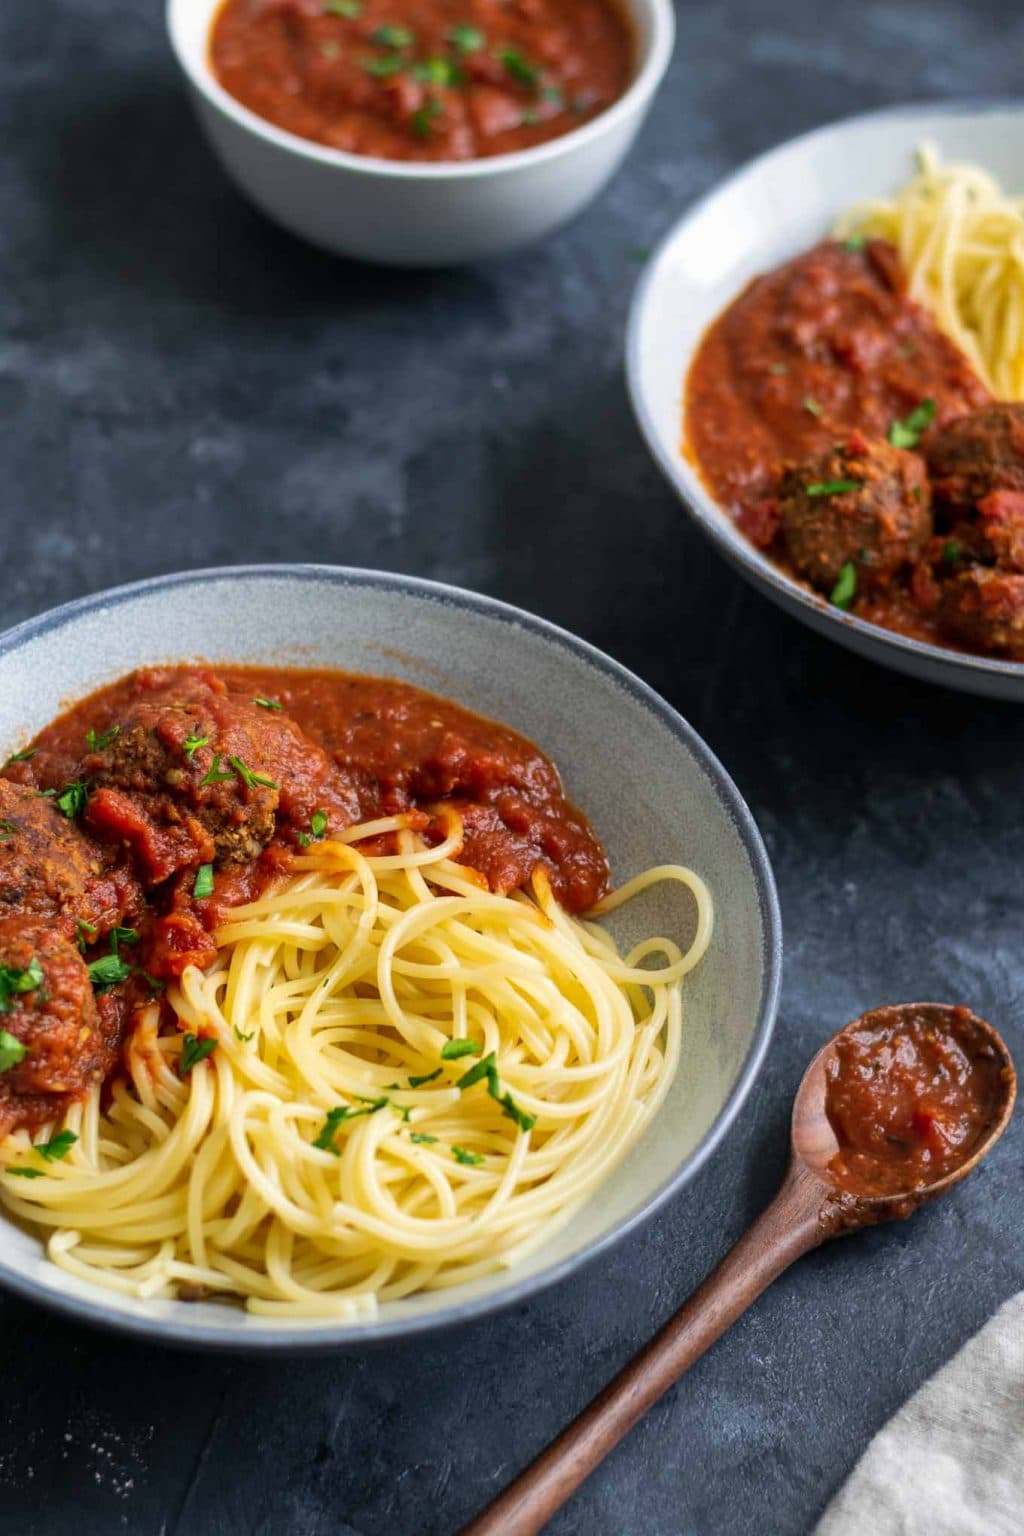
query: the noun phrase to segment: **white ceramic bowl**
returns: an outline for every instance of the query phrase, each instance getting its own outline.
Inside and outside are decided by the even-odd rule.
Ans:
[[[860,199],[889,195],[911,175],[915,148],[929,140],[948,158],[976,161],[991,170],[1009,190],[1024,192],[1024,111],[1020,107],[960,105],[902,107],[851,119],[802,136],[753,161],[686,213],[659,244],[642,276],[632,305],[627,350],[628,383],[638,421],[656,460],[702,529],[749,580],[790,613],[847,647],[907,674],[980,695],[1024,700],[1024,664],[965,654],[903,637],[845,613],[804,589],[750,544],[714,500],[682,453],[684,380],[705,330],[753,276],[777,265],[825,237],[838,214]]]
[[[668,64],[675,35],[672,0],[619,0],[632,18],[638,43],[634,79],[625,94],[600,116],[562,137],[521,152],[468,162],[412,164],[339,152],[281,130],[248,110],[219,85],[208,62],[208,35],[220,0],[168,0],[166,18],[172,46],[188,83],[201,124],[226,171],[261,210],[294,233],[334,253],[388,265],[424,267],[463,263],[496,254],[538,239],[576,215],[607,182],[630,148]]]
[[[331,666],[404,678],[502,720],[540,743],[562,768],[570,793],[591,816],[619,878],[664,860],[687,860],[708,879],[717,907],[711,950],[687,984],[683,1064],[665,1104],[638,1146],[570,1225],[522,1265],[468,1285],[388,1304],[375,1322],[341,1325],[327,1321],[285,1324],[216,1303],[139,1302],[87,1285],[46,1262],[39,1240],[0,1215],[0,1284],[80,1318],[167,1342],[238,1349],[331,1347],[415,1333],[521,1301],[607,1247],[651,1213],[697,1169],[736,1117],[768,1045],[782,969],[780,923],[773,880],[761,838],[736,788],[694,731],[643,683],[588,645],[539,619],[485,598],[410,578],[324,567],[291,566],[216,570],[165,577],[93,596],[44,615],[0,636],[0,752],[7,753],[52,718],[62,704],[143,663],[179,659],[172,636],[187,636],[193,656],[219,660]],[[655,891],[624,913],[618,931],[623,941],[653,931],[684,935],[693,913],[674,889]]]

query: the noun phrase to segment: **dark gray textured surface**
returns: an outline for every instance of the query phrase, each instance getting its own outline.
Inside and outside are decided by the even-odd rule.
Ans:
[[[601,204],[545,247],[484,269],[409,278],[343,265],[304,249],[253,215],[219,176],[193,128],[163,43],[157,0],[57,0],[0,7],[0,594],[4,624],[96,587],[184,566],[239,560],[311,559],[390,567],[476,587],[527,606],[580,632],[651,680],[706,735],[750,800],[775,860],[787,932],[786,990],[775,1046],[741,1123],[699,1179],[640,1237],[539,1302],[444,1338],[330,1361],[256,1364],[164,1354],[83,1331],[9,1300],[0,1300],[0,1532],[21,1536],[446,1536],[535,1452],[685,1296],[768,1196],[782,1166],[788,1103],[805,1061],[824,1034],[866,1005],[907,997],[962,997],[999,1024],[1022,1055],[1021,712],[930,690],[870,667],[815,638],[742,586],[690,529],[649,463],[630,419],[620,372],[621,334],[639,246],[651,242],[688,201],[753,152],[825,119],[902,99],[1016,90],[1024,26],[999,0],[682,3],[675,65],[635,154]],[[783,1279],[642,1425],[553,1526],[554,1536],[795,1536],[806,1532],[875,1429],[1024,1279],[1022,1141],[1016,1125],[989,1167],[941,1208],[821,1252]]]

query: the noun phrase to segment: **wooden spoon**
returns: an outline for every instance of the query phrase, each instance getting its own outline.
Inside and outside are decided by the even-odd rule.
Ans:
[[[1016,1095],[1016,1076],[1008,1050],[995,1029],[965,1009],[942,1004],[905,1004],[871,1011],[835,1034],[812,1060],[800,1085],[792,1110],[790,1164],[776,1198],[677,1314],[668,1321],[650,1343],[499,1497],[463,1529],[461,1536],[535,1536],[636,1422],[787,1267],[829,1238],[896,1217],[910,1216],[918,1206],[943,1194],[971,1172],[999,1138],[1009,1121]],[[923,1026],[958,1041],[967,1037],[991,1065],[995,1090],[980,1135],[970,1143],[962,1161],[936,1181],[901,1190],[890,1181],[885,1195],[854,1192],[858,1178],[830,1169],[841,1149],[826,1109],[828,1086],[855,1031],[889,1032],[909,1039],[907,1032]]]

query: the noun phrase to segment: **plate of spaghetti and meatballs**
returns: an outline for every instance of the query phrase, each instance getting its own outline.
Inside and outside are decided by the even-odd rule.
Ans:
[[[990,109],[888,111],[823,129],[772,152],[726,183],[672,231],[654,258],[634,304],[629,375],[638,416],[659,461],[706,531],[762,589],[812,626],[890,666],[957,687],[1005,697],[1024,697],[1024,263],[1024,204],[1013,180],[1024,146],[1024,117],[1018,110]],[[712,246],[723,255],[717,269],[708,259]]]
[[[608,708],[628,678],[603,661],[589,705],[591,660],[526,617],[423,583],[302,569],[188,576],[86,601],[81,612],[0,647],[6,749],[0,786],[0,1278],[54,1298],[83,1298],[93,1314],[194,1341],[324,1341],[423,1326],[527,1290],[617,1230],[688,1167],[726,1122],[762,1049],[774,996],[777,935],[770,878],[741,801],[699,748],[687,770],[674,717],[640,691],[621,694],[633,746],[626,752]],[[172,623],[185,628],[201,659],[179,660],[147,649]],[[564,768],[584,745],[609,761],[596,775]],[[50,679],[46,651],[60,635],[63,683]],[[567,733],[552,726],[554,697],[566,707]]]

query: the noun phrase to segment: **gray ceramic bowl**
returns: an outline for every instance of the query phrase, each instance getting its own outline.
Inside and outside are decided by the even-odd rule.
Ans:
[[[788,576],[746,540],[682,454],[684,381],[705,330],[756,274],[767,271],[825,237],[840,212],[863,199],[889,196],[912,175],[914,151],[926,141],[936,145],[944,159],[973,161],[988,168],[1009,191],[1020,192],[1024,141],[1024,112],[1018,104],[958,104],[892,108],[830,125],[781,145],[737,172],[681,217],[659,245],[641,279],[632,304],[627,352],[628,382],[638,421],[654,458],[700,527],[745,577],[788,612],[839,643],[896,670],[971,693],[1024,701],[1024,664],[968,654],[906,638],[841,611]]]
[[[331,666],[404,678],[508,723],[541,744],[562,768],[570,792],[595,822],[619,878],[664,860],[686,860],[707,878],[716,900],[716,928],[710,952],[688,984],[683,1065],[666,1103],[641,1143],[571,1225],[522,1266],[470,1285],[394,1303],[369,1324],[289,1323],[254,1317],[221,1303],[136,1302],[86,1285],[47,1263],[37,1239],[0,1216],[0,1284],[79,1318],[163,1342],[250,1350],[330,1347],[403,1336],[486,1313],[564,1277],[645,1219],[695,1172],[737,1116],[767,1047],[777,1003],[781,962],[780,921],[773,879],[761,838],[735,786],[694,731],[643,683],[584,642],[530,615],[482,597],[405,577],[325,567],[230,568],[170,576],[83,599],[23,624],[0,639],[0,751],[14,750],[70,700],[143,663],[182,659],[177,636],[187,636],[190,656],[209,659]],[[621,935],[663,931],[684,936],[691,916],[684,900],[671,893],[653,893],[622,918]]]

